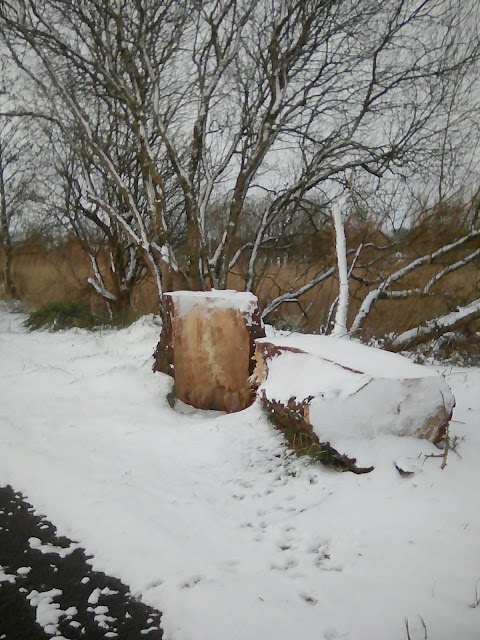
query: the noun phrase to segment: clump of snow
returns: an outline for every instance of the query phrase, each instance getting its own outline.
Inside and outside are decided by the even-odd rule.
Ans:
[[[1,565],[0,567],[0,582],[8,582],[12,584],[16,582],[17,576],[10,574],[6,573],[2,567]]]
[[[17,574],[20,575],[26,575],[31,572],[31,567],[21,567],[17,569]]]
[[[63,558],[69,555],[81,546],[78,544],[72,543],[66,548],[58,547],[49,543],[45,544],[42,544],[41,540],[35,537],[29,537],[28,542],[30,547],[44,554],[52,553],[58,555]]]
[[[142,324],[116,331],[53,334],[17,331],[16,316],[0,311],[0,368],[2,401],[0,407],[0,483],[13,485],[55,524],[60,533],[80,542],[92,556],[93,568],[121,578],[139,598],[163,612],[162,625],[169,640],[224,640],[238,635],[244,640],[263,638],[317,640],[340,638],[355,640],[405,638],[405,618],[410,619],[412,632],[419,613],[426,622],[429,638],[472,640],[478,636],[480,608],[470,608],[480,574],[480,510],[478,506],[480,435],[480,369],[454,369],[445,373],[458,401],[449,435],[463,437],[457,453],[450,451],[446,469],[440,470],[441,460],[424,456],[438,451],[430,442],[381,434],[373,440],[359,439],[354,446],[359,465],[375,465],[374,473],[361,476],[336,473],[295,460],[285,448],[283,438],[269,423],[257,404],[238,414],[193,417],[172,411],[164,401],[172,379],[151,372],[152,354],[158,339],[158,325]],[[406,458],[419,460],[422,473],[401,477],[393,462]]]
[[[36,607],[36,622],[44,629],[46,633],[53,636],[57,636],[59,620],[65,616],[65,612],[60,609],[60,605],[53,600],[58,596],[62,595],[62,591],[58,589],[52,589],[44,592],[39,592],[34,590],[26,596],[32,607]]]
[[[101,593],[101,591],[99,588],[95,588],[92,592],[88,598],[88,603],[93,605],[97,604]]]
[[[99,627],[109,630],[111,629],[113,624],[117,621],[114,617],[107,615],[109,611],[107,606],[100,605],[96,607],[88,607],[87,610],[93,614],[94,620]]]

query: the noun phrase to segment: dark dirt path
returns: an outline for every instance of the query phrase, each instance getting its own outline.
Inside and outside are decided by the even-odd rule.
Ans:
[[[34,513],[34,508],[9,486],[0,488],[0,640],[44,640],[54,637],[68,639],[94,640],[114,637],[120,640],[159,640],[163,637],[160,625],[160,613],[132,598],[128,588],[117,579],[92,570],[84,551],[78,547],[65,552],[73,542],[65,538],[56,536],[56,528],[42,517]],[[38,545],[53,545],[54,548],[45,548]]]

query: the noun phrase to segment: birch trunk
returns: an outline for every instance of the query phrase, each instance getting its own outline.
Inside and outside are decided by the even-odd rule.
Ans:
[[[347,255],[345,231],[342,213],[342,205],[344,205],[344,199],[339,202],[335,203],[332,209],[332,215],[334,223],[335,235],[335,242],[337,262],[339,289],[338,301],[334,326],[332,334],[336,337],[348,337],[347,321],[349,298],[349,282],[347,262]]]

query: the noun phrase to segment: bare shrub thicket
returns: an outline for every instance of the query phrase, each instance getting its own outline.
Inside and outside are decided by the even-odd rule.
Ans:
[[[111,2],[107,0],[8,0],[0,5],[0,56],[16,72],[15,83],[1,104],[0,119],[39,122],[49,150],[44,157],[52,171],[43,193],[47,208],[47,224],[59,223],[66,234],[73,234],[87,259],[86,287],[115,315],[137,305],[141,288],[158,301],[163,290],[175,287],[205,289],[232,286],[256,292],[261,297],[265,319],[281,323],[283,315],[305,328],[361,337],[378,332],[378,309],[416,305],[434,315],[410,313],[395,322],[398,349],[427,333],[401,334],[435,315],[438,329],[452,324],[448,314],[461,306],[464,319],[474,318],[480,307],[472,288],[457,297],[451,284],[458,275],[478,268],[479,219],[475,211],[475,147],[471,144],[478,119],[479,6],[475,1],[351,0],[260,0],[144,0]],[[428,202],[412,204],[411,195],[429,192]],[[445,216],[445,234],[432,232]]]

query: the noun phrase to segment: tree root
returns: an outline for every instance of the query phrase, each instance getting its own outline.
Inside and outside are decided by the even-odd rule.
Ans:
[[[351,458],[339,452],[327,442],[321,442],[313,430],[312,426],[305,418],[305,409],[312,398],[307,398],[301,403],[296,402],[294,398],[290,399],[286,405],[276,401],[267,399],[264,392],[260,398],[272,424],[284,434],[290,447],[295,451],[298,456],[306,455],[325,466],[341,471],[349,471],[356,474],[370,473],[374,468],[373,466],[365,468],[357,467],[355,458]]]

